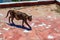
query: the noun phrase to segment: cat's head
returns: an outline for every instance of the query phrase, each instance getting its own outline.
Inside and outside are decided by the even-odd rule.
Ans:
[[[28,16],[28,20],[31,21],[32,21],[32,16]]]

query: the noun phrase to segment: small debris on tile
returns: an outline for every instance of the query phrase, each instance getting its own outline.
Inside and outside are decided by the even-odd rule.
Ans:
[[[8,30],[11,28],[2,28],[7,31]]]
[[[48,35],[48,39],[54,39],[54,36],[50,35]]]
[[[53,18],[51,16],[47,16],[47,18]]]
[[[26,30],[22,31],[26,33],[31,32],[27,30]]]
[[[50,28],[51,26],[52,25],[47,25],[46,28]]]
[[[45,22],[44,24],[43,22],[42,25],[46,26]]]
[[[3,16],[3,14],[0,14],[0,16]]]
[[[53,29],[57,32],[60,32],[60,30],[56,28]]]
[[[42,23],[37,26],[46,26],[46,24],[44,23]]]
[[[1,35],[3,33],[1,32],[0,32]]]
[[[40,24],[40,25],[37,26],[44,26]]]
[[[39,27],[35,25],[34,27]]]

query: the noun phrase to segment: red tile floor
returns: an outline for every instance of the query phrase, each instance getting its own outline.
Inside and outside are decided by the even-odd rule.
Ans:
[[[59,12],[58,14],[55,10],[57,9],[56,4],[52,4],[48,5],[41,5],[37,6],[23,7],[18,7],[10,8],[6,8],[0,9],[0,40],[60,40],[60,17]],[[27,28],[23,29],[22,27],[19,28],[11,25],[6,24],[8,23],[8,18],[5,18],[6,15],[8,10],[11,10],[9,9],[13,9],[21,11],[27,13],[28,15],[32,15],[33,17],[33,19],[30,23],[29,21],[27,22],[31,25],[32,29],[33,30],[27,30]],[[19,26],[20,25],[21,25],[22,21],[21,20],[19,21],[14,19],[14,23]],[[26,24],[25,27],[27,27]]]

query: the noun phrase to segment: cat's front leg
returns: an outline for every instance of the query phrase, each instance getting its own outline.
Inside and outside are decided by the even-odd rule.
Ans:
[[[31,29],[31,27],[27,22],[27,20],[23,21],[25,22],[27,26]]]

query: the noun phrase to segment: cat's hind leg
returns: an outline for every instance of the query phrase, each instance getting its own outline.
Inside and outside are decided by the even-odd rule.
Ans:
[[[24,26],[24,20],[22,20],[22,26]]]
[[[14,21],[14,17],[12,17],[11,20],[12,24],[14,24],[13,19]]]
[[[11,16],[9,16],[9,24],[10,22]]]

